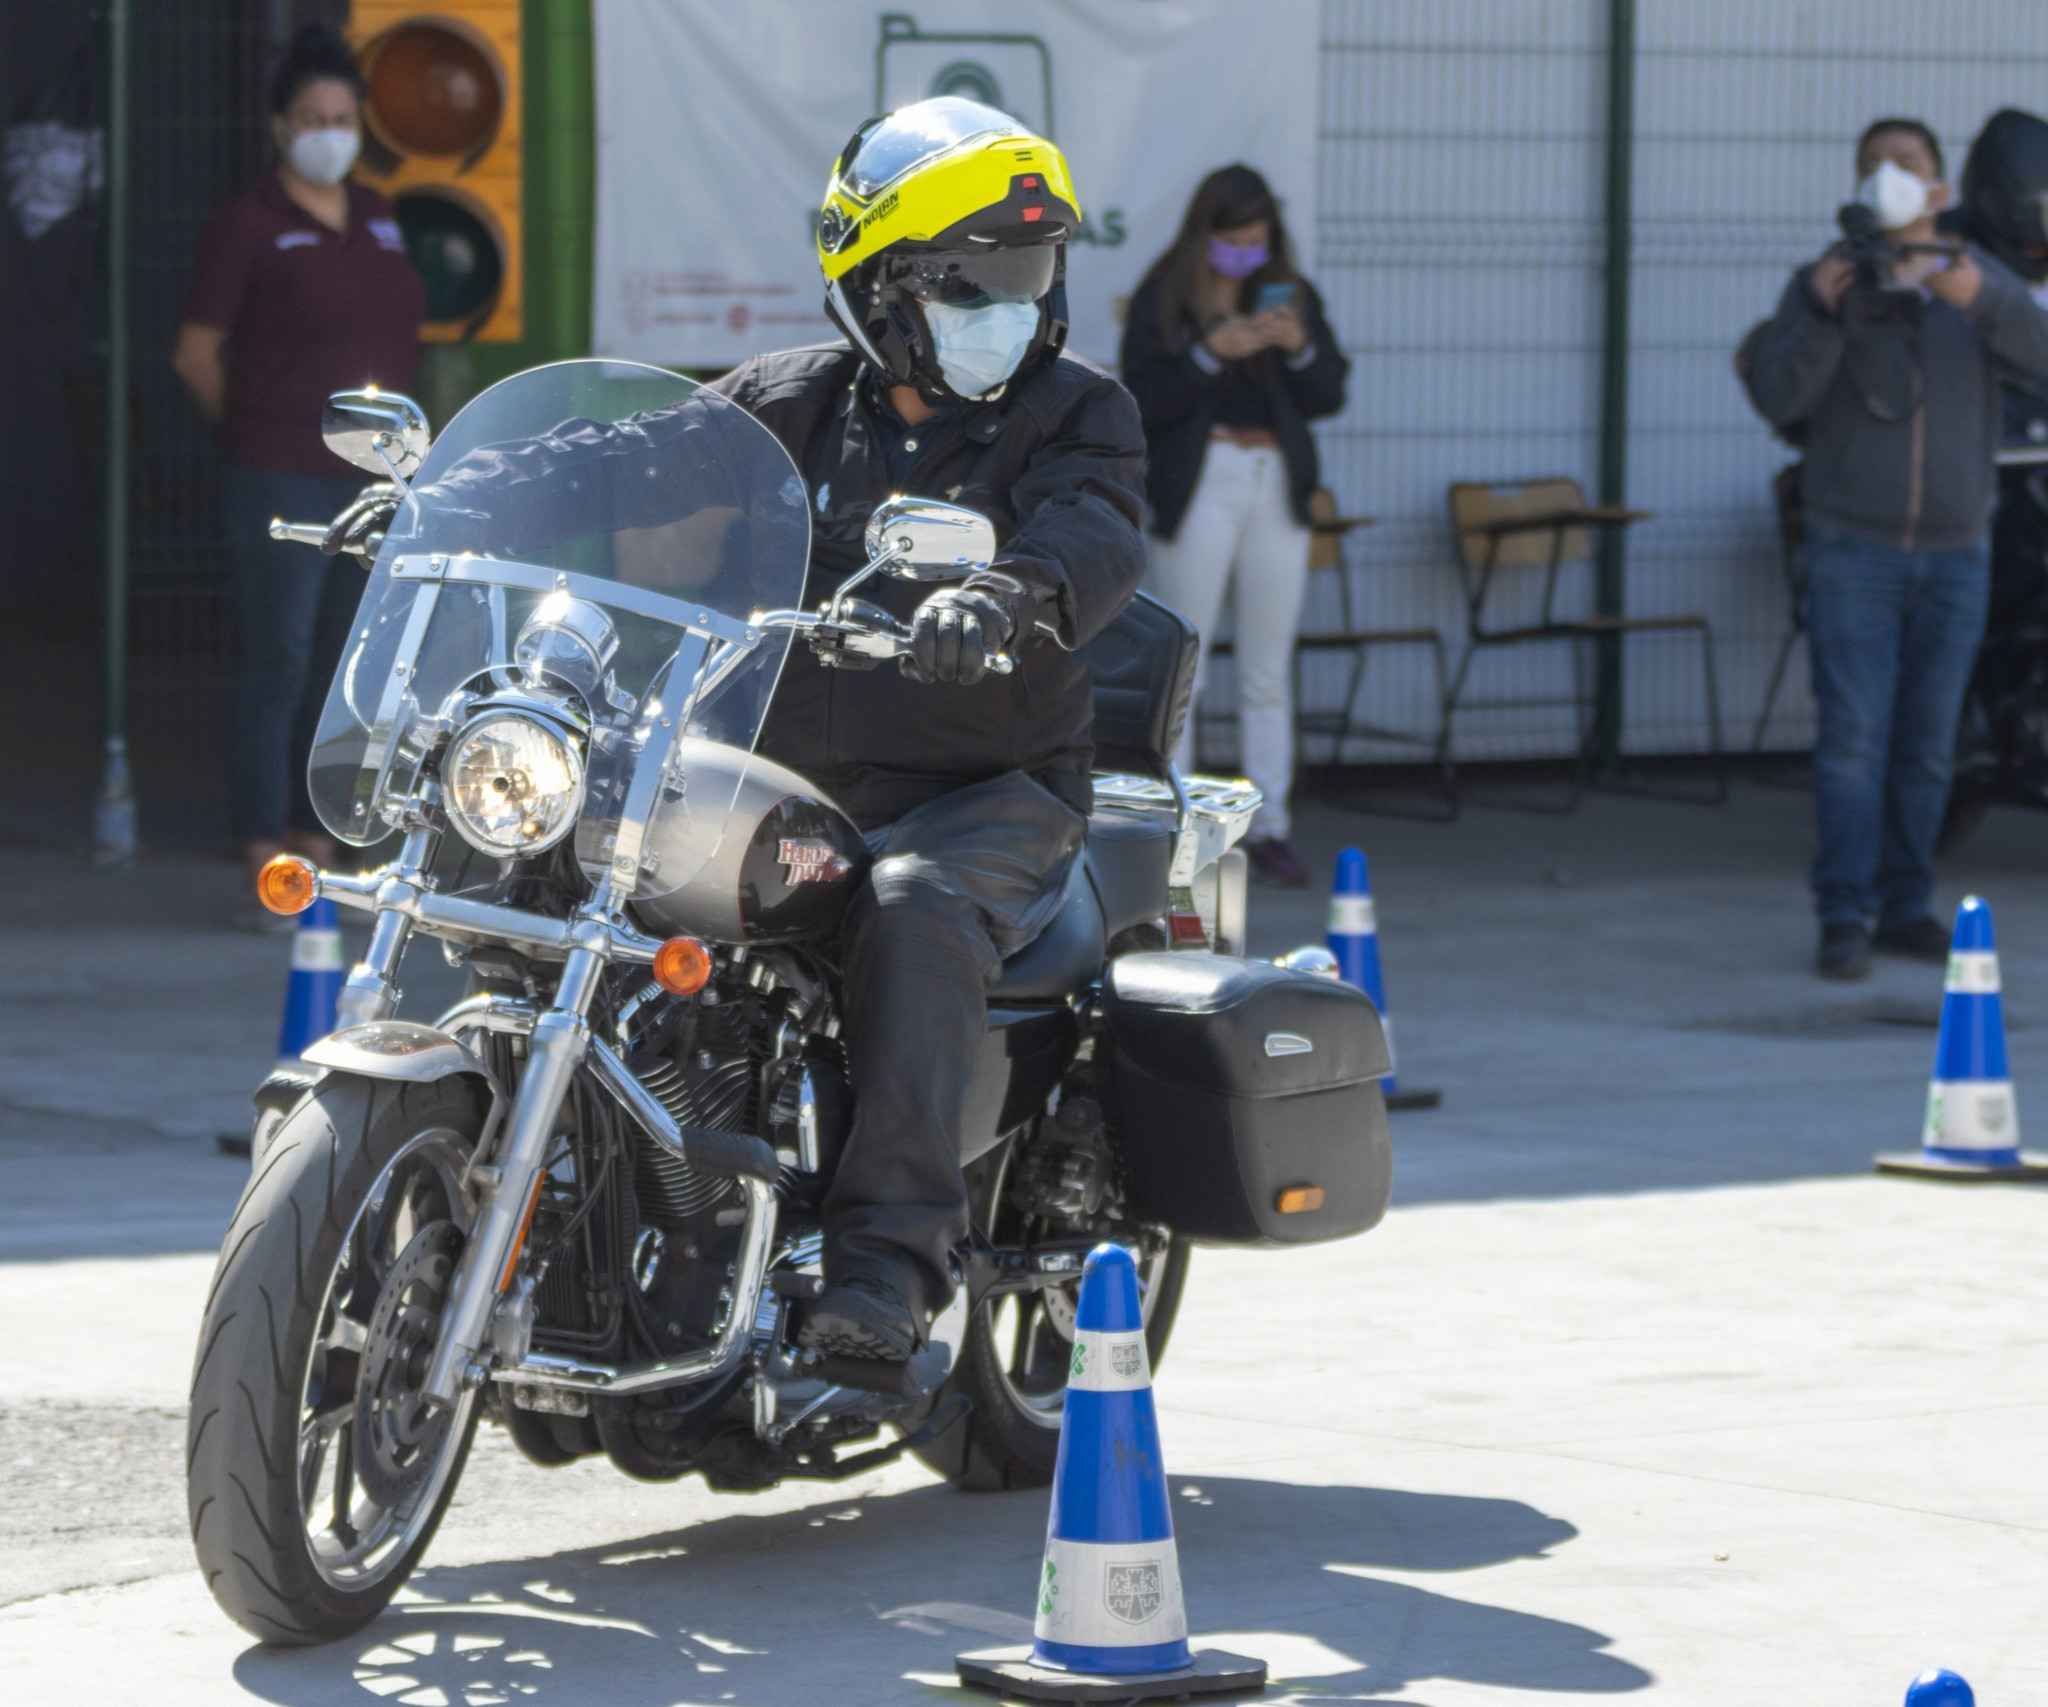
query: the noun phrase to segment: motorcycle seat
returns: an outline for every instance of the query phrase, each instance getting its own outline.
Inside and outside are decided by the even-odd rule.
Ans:
[[[1087,866],[1110,938],[1134,925],[1159,918],[1165,911],[1173,847],[1172,823],[1157,814],[1103,808],[1096,811],[1089,820],[1086,844]]]
[[[1104,963],[1106,943],[1102,911],[1088,878],[1086,858],[1073,861],[1058,914],[1036,939],[1003,962],[988,997],[992,1005],[1062,1003],[1098,976]]]

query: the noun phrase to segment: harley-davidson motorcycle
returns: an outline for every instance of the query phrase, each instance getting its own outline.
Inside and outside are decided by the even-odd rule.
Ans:
[[[839,922],[869,856],[857,828],[817,787],[754,750],[792,644],[839,668],[885,665],[908,647],[898,606],[994,557],[993,524],[958,506],[891,498],[871,518],[866,568],[821,604],[804,609],[811,511],[801,476],[771,432],[727,399],[652,367],[588,360],[530,370],[483,392],[430,444],[418,407],[392,394],[342,393],[327,405],[328,444],[399,488],[310,757],[311,792],[328,829],[356,848],[403,838],[382,868],[351,875],[283,855],[259,880],[265,904],[289,914],[324,896],[370,916],[369,947],[344,983],[339,1028],[258,1091],[250,1179],[228,1227],[195,1353],[188,1440],[188,1512],[201,1569],[224,1611],[267,1642],[342,1638],[375,1617],[425,1552],[485,1418],[539,1466],[603,1453],[631,1477],[755,1491],[789,1478],[843,1479],[912,1451],[963,1488],[1042,1485],[1053,1471],[1084,1254],[1109,1239],[1137,1255],[1152,1359],[1165,1351],[1194,1243],[1304,1243],[1361,1233],[1382,1218],[1391,1184],[1380,1020],[1319,948],[1267,963],[1245,959],[1244,833],[1259,797],[1247,784],[1176,777],[1169,760],[1194,669],[1194,631],[1142,596],[1088,651],[1097,699],[1098,805],[1053,924],[998,970],[962,1138],[974,1233],[957,1255],[959,1292],[908,1364],[830,1358],[799,1347],[802,1312],[822,1288],[820,1213],[855,1107],[835,957]],[[470,994],[431,1025],[397,1017],[402,957],[423,936],[470,972]],[[530,466],[521,447],[573,440],[595,422],[666,436],[663,460],[606,455],[573,472]],[[277,522],[274,536],[317,541],[324,526]]]

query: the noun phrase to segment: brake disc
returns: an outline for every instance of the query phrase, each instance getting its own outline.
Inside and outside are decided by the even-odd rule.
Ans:
[[[464,1235],[451,1221],[439,1220],[422,1226],[398,1257],[379,1294],[366,1335],[351,1432],[355,1474],[364,1491],[383,1508],[396,1509],[427,1480],[449,1428],[452,1415],[429,1405],[420,1389],[435,1343]]]

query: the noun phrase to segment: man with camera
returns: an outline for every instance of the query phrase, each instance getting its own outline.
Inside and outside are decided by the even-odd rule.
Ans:
[[[1920,120],[1880,119],[1857,143],[1858,200],[1840,211],[1844,239],[1793,277],[1774,316],[1750,332],[1737,360],[1754,407],[1805,453],[1801,491],[1806,533],[1807,621],[1820,726],[1814,754],[1819,847],[1812,880],[1821,929],[1816,970],[1831,980],[1867,977],[1873,948],[1931,961],[1946,958],[1950,933],[1932,914],[1933,851],[1948,796],[1959,709],[1986,622],[2001,380],[2048,380],[2048,315],[2007,267],[1979,248],[1943,240],[1935,222],[1949,200],[1939,140]]]

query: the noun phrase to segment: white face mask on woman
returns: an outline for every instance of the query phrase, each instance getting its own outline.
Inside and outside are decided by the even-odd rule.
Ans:
[[[288,160],[293,171],[308,182],[325,187],[339,184],[356,161],[360,145],[359,135],[353,127],[342,126],[300,131],[293,136],[288,151]]]
[[[1001,388],[1014,375],[1038,331],[1041,311],[1038,303],[997,302],[970,309],[938,303],[924,303],[923,312],[933,337],[935,358],[947,387],[964,399],[980,399]]]

